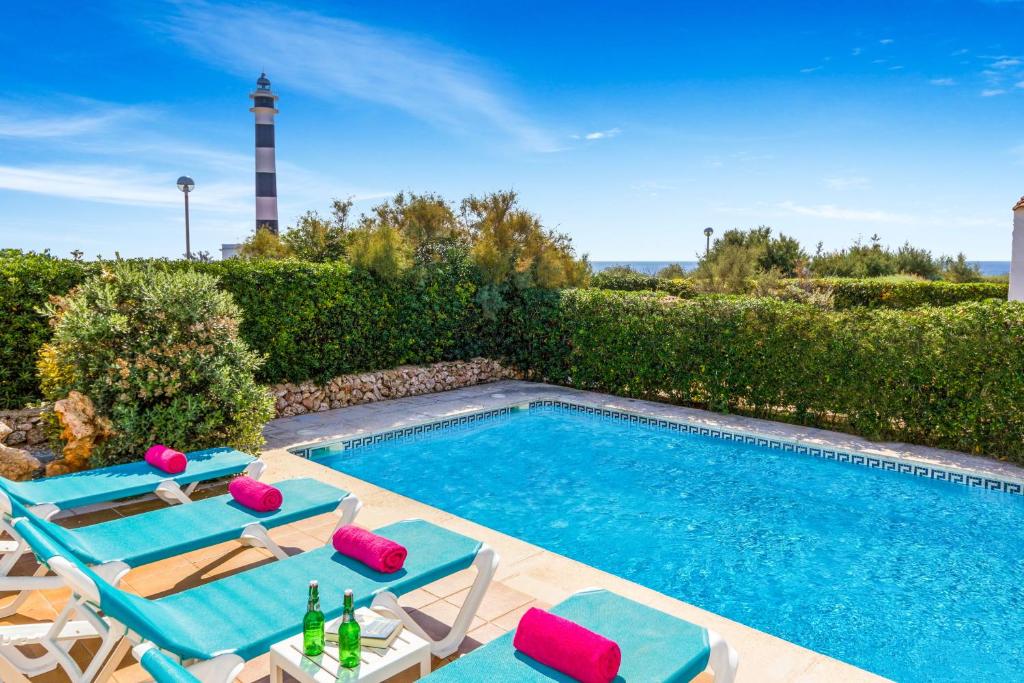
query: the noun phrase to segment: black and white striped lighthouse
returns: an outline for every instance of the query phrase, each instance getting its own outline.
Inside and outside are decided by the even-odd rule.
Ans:
[[[248,95],[253,101],[253,106],[249,110],[255,114],[255,181],[256,229],[267,228],[275,234],[279,233],[276,176],[274,118],[277,113],[276,102],[278,98],[270,89],[271,84],[265,73],[262,73],[257,82],[257,89]]]

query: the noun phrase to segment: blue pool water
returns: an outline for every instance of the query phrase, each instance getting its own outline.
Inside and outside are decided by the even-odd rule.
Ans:
[[[812,649],[899,681],[1021,681],[1024,641],[1024,497],[920,478],[555,408],[534,408],[464,426],[352,449],[317,459],[323,464],[583,562]]]

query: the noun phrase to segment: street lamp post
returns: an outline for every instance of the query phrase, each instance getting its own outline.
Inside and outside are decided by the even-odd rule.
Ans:
[[[185,230],[186,258],[191,261],[192,257],[190,247],[189,214],[189,193],[194,189],[195,185],[193,179],[187,176],[180,176],[177,181],[177,186],[179,190],[183,192],[184,196],[185,214]]]
[[[706,238],[706,251],[705,255],[708,256],[710,249],[710,240],[713,233],[713,228],[707,226],[703,231]]]

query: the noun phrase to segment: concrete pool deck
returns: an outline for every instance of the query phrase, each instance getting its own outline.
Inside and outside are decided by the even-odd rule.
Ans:
[[[739,683],[865,681],[886,680],[870,673],[674,599],[602,571],[293,455],[288,448],[388,430],[481,410],[546,399],[606,407],[644,415],[817,444],[838,449],[878,454],[886,457],[981,472],[1013,480],[1024,480],[1024,470],[1011,465],[942,450],[896,444],[880,444],[833,432],[520,381],[503,381],[439,393],[404,398],[273,420],[265,429],[267,443],[263,456],[269,468],[263,480],[271,482],[302,476],[317,478],[355,493],[365,503],[357,523],[372,528],[410,517],[422,518],[489,543],[500,554],[502,563],[460,653],[467,652],[513,628],[521,614],[530,606],[548,606],[583,588],[605,587],[721,633],[740,654]],[[159,596],[272,560],[268,552],[227,543],[133,570],[124,581],[129,589],[146,596]],[[453,619],[473,578],[471,569],[405,596],[402,601],[428,631],[443,631]],[[270,535],[285,548],[297,552],[324,544],[335,521],[329,514],[275,530]],[[19,619],[52,619],[67,597],[67,591],[47,591],[36,595],[21,611]],[[147,500],[116,508],[86,510],[63,523],[77,525],[137,512],[159,504]],[[240,681],[267,681],[267,655],[248,663]],[[128,659],[115,675],[117,683],[147,680],[138,665]],[[32,681],[55,683],[67,679],[53,671]],[[304,587],[296,587],[298,603],[304,602]],[[88,656],[89,642],[79,645],[79,654]],[[223,486],[204,491],[204,495],[223,492]],[[434,660],[435,668],[447,662]],[[700,680],[712,681],[706,673]]]

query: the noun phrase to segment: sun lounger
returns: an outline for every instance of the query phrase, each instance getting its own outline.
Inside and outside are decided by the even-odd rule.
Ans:
[[[683,682],[691,680],[710,667],[714,671],[716,683],[733,683],[738,663],[738,656],[716,633],[605,590],[591,590],[578,593],[552,608],[551,612],[577,623],[618,643],[623,654],[617,682],[630,683]],[[572,681],[568,677],[515,650],[513,646],[513,630],[434,672],[425,679],[431,683],[462,683],[484,681],[491,683],[528,683],[532,681]]]
[[[361,505],[357,498],[345,491],[313,479],[303,478],[276,483],[283,495],[282,508],[272,512],[257,512],[239,504],[228,494],[198,501],[191,504],[160,508],[149,512],[74,529],[69,529],[39,518],[34,519],[36,524],[87,565],[107,565],[114,578],[119,579],[131,568],[231,540],[239,540],[242,544],[267,548],[280,560],[288,556],[268,535],[267,530],[336,510],[340,517],[338,526],[352,522]],[[14,613],[32,591],[59,587],[64,584],[59,577],[44,576],[45,567],[34,576],[10,576],[3,565],[10,563],[0,563],[0,590],[22,592],[16,600],[0,609],[0,617]],[[10,518],[29,517],[33,514],[17,501],[0,492],[0,511]],[[28,544],[10,528],[20,546],[9,556],[19,557],[29,550]]]
[[[172,475],[153,467],[143,461],[23,482],[13,481],[0,477],[0,490],[33,510],[37,516],[48,518],[61,510],[153,493],[167,503],[188,503],[192,492],[198,483],[244,472],[248,476],[258,479],[265,467],[264,463],[250,455],[228,448],[215,448],[187,453],[188,465],[182,474]]]
[[[376,530],[379,534],[403,544],[410,552],[404,567],[394,574],[382,574],[338,553],[329,545],[151,601],[115,588],[103,567],[92,570],[28,518],[13,520],[14,529],[27,541],[40,560],[70,585],[75,597],[52,626],[52,636],[41,643],[52,661],[24,661],[24,654],[0,645],[0,653],[24,672],[25,667],[61,666],[73,681],[104,680],[124,655],[127,644],[144,640],[184,660],[206,661],[224,654],[235,654],[247,661],[268,651],[271,645],[300,631],[303,612],[302,602],[309,579],[320,581],[321,608],[329,620],[341,615],[343,591],[349,587],[355,591],[357,606],[384,606],[399,616],[407,627],[431,642],[433,653],[442,658],[455,651],[465,635],[496,568],[497,557],[493,550],[477,541],[418,519],[401,522]],[[469,567],[474,565],[478,574],[449,633],[438,641],[430,637],[398,604],[397,597]],[[102,638],[92,662],[83,672],[67,654],[67,648],[57,636],[78,612],[89,622],[101,621],[98,631]],[[126,634],[131,638],[113,650]]]

